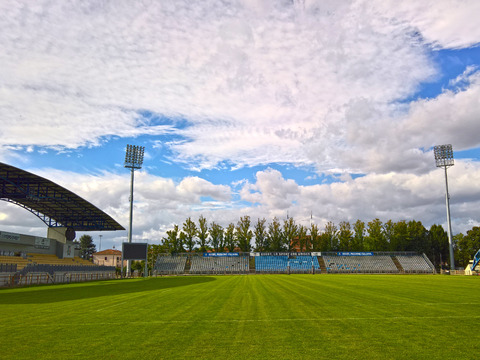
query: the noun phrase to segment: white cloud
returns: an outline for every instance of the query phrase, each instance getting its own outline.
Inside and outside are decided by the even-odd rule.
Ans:
[[[477,20],[480,15],[480,3],[475,0],[468,0],[462,1],[450,0],[438,1],[434,0],[414,1],[400,1],[388,0],[379,2],[374,5],[381,10],[380,11],[395,17],[400,21],[404,21],[416,28],[424,39],[435,47],[446,48],[463,48],[479,44],[480,40],[480,30],[477,24]]]
[[[210,224],[213,220],[224,226],[237,222],[241,216],[249,215],[255,223],[257,218],[265,218],[269,221],[276,217],[283,221],[288,214],[301,224],[308,225],[312,213],[314,222],[322,227],[328,220],[337,223],[345,220],[353,222],[359,219],[367,222],[378,217],[383,221],[415,220],[422,221],[427,228],[435,223],[445,224],[444,177],[442,170],[434,168],[430,172],[420,175],[405,173],[370,174],[343,182],[308,186],[297,184],[293,179],[285,179],[279,171],[271,169],[257,172],[255,183],[243,183],[238,201],[232,201],[233,191],[226,185],[215,185],[201,178],[189,177],[177,182],[142,172],[137,173],[135,185],[134,220],[134,239],[157,243],[174,224],[182,225],[187,216],[197,222],[200,215],[205,216]],[[83,197],[110,215],[121,224],[128,226],[129,200],[129,176],[110,173],[89,175],[45,169],[33,172],[50,179]],[[449,169],[449,182],[454,233],[466,231],[479,221],[475,215],[480,204],[480,165],[474,162],[456,161],[456,165]],[[20,207],[4,203],[0,209],[0,225],[3,230],[45,236],[46,228],[40,220]],[[126,239],[126,231],[114,232],[103,232],[103,246],[118,244]]]
[[[171,143],[177,161],[183,161],[195,168],[210,168],[225,160],[240,165],[266,164],[271,162],[314,163],[327,170],[334,164],[319,162],[318,157],[311,156],[310,143],[321,142],[328,158],[344,144],[345,111],[351,102],[363,97],[374,104],[385,104],[409,96],[422,81],[430,79],[436,71],[423,46],[411,33],[409,26],[361,2],[306,2],[305,6],[267,1],[259,4],[248,1],[225,3],[211,2],[195,3],[179,1],[145,4],[136,2],[89,2],[62,4],[45,0],[28,7],[17,3],[4,3],[1,9],[0,43],[5,51],[0,56],[2,117],[7,125],[2,128],[1,143],[8,144],[78,147],[85,145],[98,145],[101,138],[109,135],[134,136],[145,133],[156,135],[171,133],[172,127],[154,123],[145,124],[137,112],[145,110],[172,118],[186,118],[191,126],[176,131],[189,141]]]
[[[311,0],[290,2],[241,0],[228,2],[164,1],[160,2],[98,1],[67,2],[40,0],[31,5],[18,1],[0,2],[0,162],[20,157],[28,158],[30,151],[48,147],[60,150],[99,145],[109,136],[134,137],[145,134],[162,138],[162,149],[171,154],[170,161],[197,170],[228,164],[234,168],[274,163],[315,166],[318,171],[338,175],[338,183],[303,187],[274,170],[258,172],[254,183],[240,182],[233,184],[245,205],[230,201],[233,191],[228,186],[189,176],[177,182],[139,171],[136,178],[135,211],[140,236],[158,238],[168,227],[200,212],[226,224],[247,213],[253,217],[294,216],[307,219],[312,210],[318,221],[332,220],[411,217],[428,223],[442,218],[441,177],[437,180],[430,147],[440,143],[453,143],[455,151],[479,147],[480,73],[472,66],[450,84],[437,98],[402,102],[417,93],[422,83],[442,77],[431,49],[463,48],[480,43],[480,27],[476,26],[480,11],[479,1],[317,1]],[[93,176],[45,169],[38,172],[81,194],[125,225],[128,220],[128,177],[110,173]],[[478,204],[478,190],[473,179],[478,177],[478,164],[458,162],[452,170],[452,195],[456,186],[461,205],[453,205],[458,227],[477,222],[472,216]],[[18,212],[9,206],[0,224],[11,227],[22,226],[16,219]],[[366,175],[352,180],[351,172]]]

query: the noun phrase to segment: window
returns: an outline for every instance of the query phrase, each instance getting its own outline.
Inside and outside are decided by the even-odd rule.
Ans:
[[[106,262],[108,260],[106,256],[105,259]]]

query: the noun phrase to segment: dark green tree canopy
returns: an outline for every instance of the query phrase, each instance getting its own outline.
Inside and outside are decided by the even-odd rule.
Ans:
[[[94,252],[95,253],[96,251],[96,246],[93,241],[93,238],[89,235],[83,235],[80,237],[80,241],[81,257],[84,259],[91,259]]]

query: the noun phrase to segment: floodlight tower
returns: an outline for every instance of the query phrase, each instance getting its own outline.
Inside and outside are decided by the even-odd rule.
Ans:
[[[133,212],[133,199],[134,177],[134,171],[137,169],[141,169],[143,163],[144,153],[144,146],[128,145],[127,144],[125,162],[124,167],[132,169],[131,170],[130,195],[130,214],[129,221],[128,242],[131,243],[132,241],[132,234]],[[131,262],[129,259],[127,262],[127,277],[130,273],[130,268]]]
[[[450,143],[446,145],[440,145],[434,147],[434,154],[437,167],[443,167],[445,172],[446,196],[447,223],[447,228],[449,245],[450,265],[450,270],[455,270],[454,255],[452,240],[452,234],[450,212],[448,185],[447,168],[453,166],[454,162],[452,146]]]

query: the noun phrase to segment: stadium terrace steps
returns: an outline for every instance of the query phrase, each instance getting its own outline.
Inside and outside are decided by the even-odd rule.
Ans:
[[[333,256],[329,255],[324,257],[328,273],[397,273],[400,272],[390,256],[386,255],[366,256]]]
[[[430,273],[435,272],[433,268],[426,260],[423,256],[417,255],[397,255],[396,258],[401,265],[403,269],[403,271],[407,273],[411,272],[416,273]]]
[[[404,270],[402,266],[396,257],[392,257],[392,259],[394,263],[399,271],[400,272],[404,272]]]
[[[16,256],[0,256],[0,263],[5,264],[16,264],[17,266],[17,271],[23,269],[29,262],[29,260],[22,257]]]
[[[185,272],[187,257],[183,256],[158,256],[155,266],[156,273],[165,274],[180,274]]]
[[[320,266],[321,272],[326,273],[327,273],[327,270],[325,262],[323,258],[323,257],[319,256],[321,257],[317,257],[318,261]]]
[[[255,268],[256,272],[274,272],[282,273],[286,272],[295,273],[308,273],[312,272],[312,267],[317,272],[321,271],[320,265],[316,256],[298,255],[299,256],[277,255],[255,256]]]
[[[209,257],[195,256],[191,258],[191,263],[190,274],[208,274],[229,273],[244,274],[249,272],[249,256],[245,255],[246,256],[226,257]]]
[[[261,273],[358,273],[370,274],[435,273],[434,267],[424,255],[405,253],[382,253],[376,254],[372,252],[348,253],[350,252],[325,253],[320,256],[306,255],[310,253],[295,254],[296,253],[257,253],[253,256],[243,255],[211,254],[203,254],[164,255],[158,256],[154,270],[159,274],[194,274]]]

